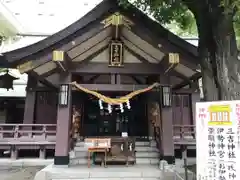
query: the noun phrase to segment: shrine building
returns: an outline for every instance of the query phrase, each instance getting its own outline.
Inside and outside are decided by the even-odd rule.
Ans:
[[[69,155],[71,138],[71,130],[73,126],[73,109],[78,110],[79,121],[77,133],[82,141],[88,137],[122,137],[124,133],[129,137],[133,137],[137,140],[156,140],[160,158],[165,160],[169,163],[175,163],[175,150],[190,142],[195,145],[195,103],[200,100],[198,85],[198,80],[201,76],[199,70],[199,61],[196,47],[175,35],[153,20],[132,5],[124,8],[111,0],[104,0],[99,4],[93,10],[71,25],[47,38],[29,46],[4,53],[0,58],[1,66],[5,68],[16,68],[22,73],[28,73],[28,78],[23,123],[29,126],[26,131],[22,130],[16,137],[22,136],[31,130],[36,133],[41,124],[44,128],[44,132],[49,132],[51,139],[45,138],[48,143],[40,144],[38,149],[52,147],[55,151],[54,160],[54,165],[68,165],[71,159]],[[35,136],[31,135],[32,140],[38,142]],[[13,157],[16,149],[11,148]],[[56,128],[56,134],[54,134],[54,124]],[[49,143],[54,142],[51,147]]]

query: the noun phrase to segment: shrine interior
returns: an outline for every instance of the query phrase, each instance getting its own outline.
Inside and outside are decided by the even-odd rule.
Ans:
[[[124,104],[123,108],[117,105],[109,107],[109,105],[99,101],[97,98],[82,92],[76,91],[73,94],[73,104],[78,110],[82,116],[82,122],[80,122],[80,136],[86,137],[111,136],[121,136],[122,132],[127,132],[129,136],[133,136],[142,139],[148,137],[148,129],[147,104],[147,94],[142,94],[137,96],[130,101],[128,106]],[[128,94],[130,92],[100,92],[108,97],[115,98]],[[102,104],[102,109],[100,103],[101,105]]]

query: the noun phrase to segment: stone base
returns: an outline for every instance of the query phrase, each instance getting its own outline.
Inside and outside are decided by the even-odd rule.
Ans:
[[[165,160],[168,164],[175,164],[175,156],[163,156],[162,155],[161,160]]]
[[[109,166],[106,168],[99,166],[91,166],[89,169],[86,165],[84,166],[69,166],[68,168],[60,167],[55,167],[54,165],[50,165],[45,168],[37,173],[34,179],[35,180],[74,180],[78,179],[91,180],[104,180],[111,179],[118,180],[122,179],[127,180],[158,180],[162,178],[162,171],[161,171],[155,166],[140,166],[136,165],[132,166]],[[174,177],[174,173],[169,173],[170,176]]]
[[[69,165],[70,160],[69,157],[70,156],[55,156],[54,159],[54,165]]]

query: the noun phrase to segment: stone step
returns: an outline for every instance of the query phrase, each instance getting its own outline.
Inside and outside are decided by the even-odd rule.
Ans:
[[[161,171],[155,166],[140,166],[136,165],[134,166],[109,166],[106,168],[98,166],[92,166],[89,168],[86,166],[73,166],[69,168],[54,168],[47,173],[49,179],[60,180],[82,179],[82,180],[86,179],[93,180],[107,180],[109,179],[114,180],[118,180],[122,179],[127,180],[141,180],[139,179],[154,180],[159,179],[161,175]]]
[[[87,157],[85,158],[76,158],[70,159],[70,164],[73,165],[87,165],[88,163]]]
[[[156,147],[156,141],[137,141],[135,144],[135,146],[147,146]]]
[[[85,165],[69,166],[68,168],[64,167],[56,167],[53,165],[49,165],[43,169],[38,172],[33,180],[181,180],[182,178],[176,177],[176,174],[170,171],[166,171],[164,172],[160,170],[157,166],[148,165],[144,165],[124,166],[109,166],[106,168],[98,166],[92,166],[89,168]],[[189,180],[193,180],[193,176],[190,176]]]
[[[87,151],[75,151],[75,157],[80,158],[87,158],[88,154]]]
[[[136,152],[158,152],[158,149],[155,147],[141,146],[136,146],[135,148]]]
[[[136,158],[136,164],[139,165],[158,165],[159,163],[159,159],[157,158]]]
[[[136,158],[158,158],[159,157],[159,153],[157,152],[136,152]]]
[[[159,163],[159,159],[157,158],[136,158],[136,164],[139,165],[158,165]],[[88,161],[87,158],[74,158],[70,160],[70,164],[73,165],[87,165]]]
[[[159,156],[159,152],[157,148],[155,147],[137,147],[135,148],[136,152],[136,157],[144,157],[146,158],[151,157],[149,158],[153,157],[158,158]],[[87,157],[87,150],[84,148],[79,147],[75,147],[74,150],[73,156],[72,154],[71,157],[74,157],[83,158]]]
[[[156,147],[156,141],[137,141],[136,143],[135,141],[135,146],[147,146]],[[75,146],[78,147],[84,147],[84,142],[80,141],[78,141]]]
[[[136,158],[159,158],[159,153],[157,152],[136,152]],[[77,158],[84,158],[86,159],[88,155],[87,152],[83,151],[75,151],[73,156],[70,157]]]

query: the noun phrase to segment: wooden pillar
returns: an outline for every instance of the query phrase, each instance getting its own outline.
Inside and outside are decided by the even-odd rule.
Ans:
[[[66,106],[58,106],[57,119],[57,124],[56,143],[55,150],[54,165],[67,165],[69,164],[69,160],[70,138],[70,133],[71,113],[71,92],[72,94],[71,86],[68,90],[68,105]],[[60,84],[67,84],[71,82],[71,75],[69,74],[60,74],[59,76]]]
[[[33,124],[34,122],[34,115],[36,95],[35,87],[37,86],[37,80],[30,76],[28,76],[28,80],[26,90],[26,97],[25,101],[24,116],[23,123],[26,124]]]
[[[162,135],[162,144],[161,142],[162,148],[162,159],[168,162],[168,164],[174,164],[175,162],[174,148],[174,144],[173,125],[173,117],[172,106],[170,107],[163,107],[162,104],[163,100],[161,94],[160,97],[161,109]],[[169,78],[165,76],[161,76],[160,79],[160,83],[165,84],[170,84],[170,82]],[[162,92],[162,89],[161,90]]]
[[[194,92],[196,93],[192,93],[191,96],[191,100],[192,104],[191,108],[192,112],[193,125],[196,125],[196,103],[199,102],[200,102],[200,92]]]

